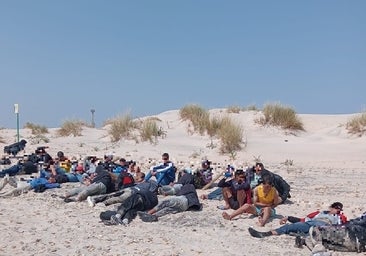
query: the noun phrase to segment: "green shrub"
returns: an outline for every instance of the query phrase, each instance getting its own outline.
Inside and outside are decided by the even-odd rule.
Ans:
[[[60,129],[57,130],[57,135],[63,137],[69,136],[72,135],[75,137],[77,136],[81,136],[82,128],[84,126],[86,126],[86,123],[80,120],[68,120],[63,123]]]
[[[193,126],[194,132],[198,132],[201,136],[205,133],[210,122],[209,116],[209,112],[203,108],[197,105],[193,104],[189,105],[187,105],[180,109],[179,113],[180,117],[183,121],[187,121],[187,120],[191,122]]]
[[[258,120],[257,120],[259,124],[265,125],[269,125],[276,126],[280,127],[284,129],[295,130],[304,130],[303,125],[303,124],[296,114],[296,113],[292,108],[281,106],[283,105],[277,104],[266,104],[263,110],[263,113],[264,117],[262,117]]]
[[[24,128],[30,129],[32,134],[35,135],[45,134],[49,132],[47,128],[47,127],[39,125],[34,124],[29,122],[27,122],[24,126]]]
[[[350,134],[356,134],[361,137],[362,136],[366,133],[366,112],[356,116],[346,123],[346,128]]]

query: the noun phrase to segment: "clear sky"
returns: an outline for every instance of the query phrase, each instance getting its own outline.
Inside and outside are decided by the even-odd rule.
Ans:
[[[74,119],[91,120],[91,109],[95,109],[95,120],[98,127],[107,119],[128,113],[135,117],[158,114],[168,110],[179,109],[187,104],[196,103],[208,109],[238,105],[242,106],[255,105],[261,109],[265,103],[277,102],[292,107],[299,114],[327,114],[356,113],[366,110],[366,1],[362,0],[248,1],[186,0],[182,1],[138,0],[129,1],[117,0],[100,1],[88,0],[63,1],[35,0],[1,0],[0,8],[0,127],[16,128],[15,102],[20,106],[20,127],[29,122],[50,127],[58,127],[66,120]]]

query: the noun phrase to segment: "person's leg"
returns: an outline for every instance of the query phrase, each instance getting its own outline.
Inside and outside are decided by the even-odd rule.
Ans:
[[[164,172],[157,172],[155,176],[156,176],[157,182],[158,184],[162,186],[167,185],[171,184],[170,183],[169,179],[166,177],[166,173]]]
[[[246,197],[246,195],[245,190],[241,189],[243,190],[238,190],[237,193],[237,201],[239,205],[240,208],[243,204],[244,205]]]
[[[26,193],[31,190],[33,189],[31,185],[29,184],[24,185],[26,186],[22,186],[18,188],[16,188],[5,193],[0,195],[0,197],[6,198],[9,197],[13,197],[18,196],[24,193]]]
[[[74,188],[65,193],[65,196],[63,197],[68,198],[74,196],[78,194],[85,189],[85,186],[80,187]]]
[[[223,214],[222,215],[224,219],[231,220],[237,216],[243,213],[246,213],[257,214],[256,210],[254,206],[249,204],[244,204],[244,205],[230,214],[226,213],[228,212],[223,212]]]
[[[106,206],[119,203],[122,203],[135,193],[135,190],[129,187],[130,188],[127,188],[123,189],[123,193],[120,193],[119,196],[116,196],[108,198],[104,203]]]
[[[184,196],[173,196],[165,199],[154,208],[154,211],[149,211],[149,213],[154,213],[156,217],[161,217],[168,214],[172,214],[185,211],[188,209],[188,201],[186,197]]]
[[[262,207],[262,212],[260,213],[262,213],[259,217],[259,224],[260,226],[264,226],[266,224],[270,217],[275,215],[275,210],[270,207],[264,207],[263,209]]]
[[[0,192],[9,182],[9,175],[5,175],[7,176],[4,176],[4,178],[1,178],[0,181]]]
[[[6,173],[7,174],[10,176],[14,176],[20,172],[21,168],[21,166],[19,165],[14,165],[8,168],[9,169],[4,169],[4,170],[0,172],[0,177],[5,177]]]
[[[145,181],[146,181],[150,180],[153,175],[152,176],[152,171],[150,170],[146,173],[145,177]]]
[[[82,201],[86,199],[89,195],[94,195],[105,194],[107,190],[106,186],[103,183],[99,182],[97,183],[93,183],[88,186],[77,195],[76,200],[78,201]]]
[[[223,198],[225,202],[224,209],[230,209],[231,207],[230,208],[230,203],[229,201],[232,196],[231,188],[229,187],[224,187],[223,189],[222,187],[222,192]]]
[[[221,200],[223,199],[222,192],[222,188],[218,187],[220,188],[218,188],[211,192],[207,195],[207,199],[212,200]]]

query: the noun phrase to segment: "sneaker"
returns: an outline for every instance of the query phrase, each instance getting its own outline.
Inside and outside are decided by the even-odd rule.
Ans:
[[[113,225],[125,225],[125,224],[121,218],[116,214],[117,215],[112,215],[110,219],[110,223]]]
[[[295,241],[295,247],[298,248],[303,248],[303,245],[305,245],[305,239],[300,236],[296,236]]]
[[[140,212],[137,212],[140,218],[143,222],[154,222],[158,221],[158,217],[154,215],[144,212],[138,211]]]
[[[268,236],[272,235],[271,234],[270,230],[269,232],[261,232],[257,231],[254,229],[250,227],[249,226],[248,230],[251,236],[258,238],[262,238]]]
[[[95,206],[95,202],[91,196],[88,196],[87,199],[88,204],[90,207],[94,207]]]

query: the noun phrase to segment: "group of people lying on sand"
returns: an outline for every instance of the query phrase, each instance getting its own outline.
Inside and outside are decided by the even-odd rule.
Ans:
[[[91,207],[100,202],[107,206],[113,204],[119,204],[116,210],[108,210],[100,213],[100,219],[106,225],[128,225],[137,215],[145,222],[154,222],[164,215],[191,210],[201,210],[202,206],[196,190],[206,186],[214,186],[213,169],[209,160],[202,162],[201,168],[194,173],[189,168],[178,172],[174,164],[170,161],[168,152],[163,154],[161,163],[150,168],[146,173],[142,172],[134,161],[127,161],[123,158],[119,159],[118,163],[113,162],[113,154],[105,155],[103,161],[98,161],[97,157],[89,157],[83,161],[75,163],[68,160],[60,150],[54,160],[49,154],[41,167],[25,158],[21,168],[13,166],[0,172],[0,191],[7,183],[15,188],[0,195],[0,197],[16,196],[29,191],[42,192],[47,189],[60,187],[60,184],[67,182],[77,182],[82,184],[66,192],[61,198],[66,202],[78,202],[86,200]],[[291,198],[289,185],[281,176],[265,169],[263,163],[258,163],[246,170],[237,169],[229,165],[217,184],[217,189],[208,194],[203,194],[200,199],[223,199],[224,204],[218,207],[222,211],[222,217],[227,220],[233,220],[239,215],[245,213],[258,216],[258,226],[264,226],[273,217],[277,215],[276,207]],[[327,210],[314,212],[305,217],[298,217],[288,216],[281,219],[279,228],[265,232],[260,232],[252,228],[247,229],[250,235],[257,238],[286,234],[296,235],[295,243],[299,247],[306,245],[310,250],[317,242],[333,250],[360,251],[365,251],[366,237],[366,214],[352,220],[347,220],[343,213],[343,204],[335,201]],[[31,167],[32,172],[37,171],[40,176],[27,180],[17,180],[14,175],[24,173],[24,165],[29,169],[32,164],[37,168]],[[44,151],[39,155],[43,157],[48,153]]]

